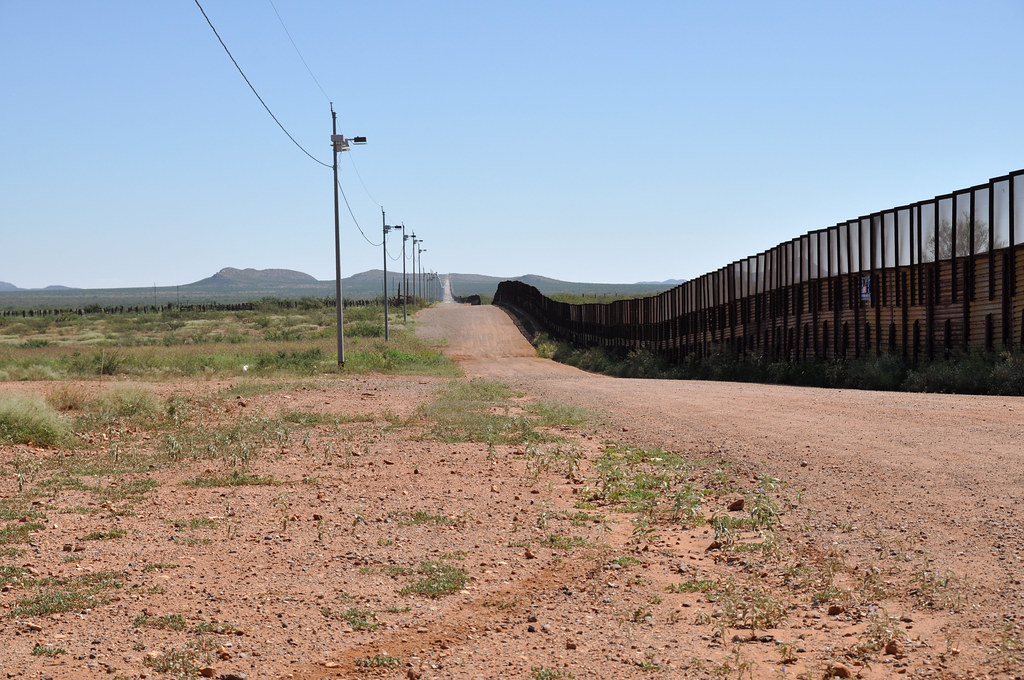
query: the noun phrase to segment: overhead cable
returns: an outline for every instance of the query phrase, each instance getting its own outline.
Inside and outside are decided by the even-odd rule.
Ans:
[[[310,158],[321,165],[328,168],[332,168],[333,166],[318,159],[311,154],[303,147],[299,144],[278,119],[267,105],[244,73],[219,34],[199,2],[199,0],[194,0],[215,35],[246,83],[263,106],[280,128],[297,147]]]
[[[268,0],[285,32],[297,54],[314,82],[320,90],[324,97],[329,101],[331,100],[310,68],[300,51],[283,21],[281,16],[274,4],[273,0]]]
[[[352,219],[363,238],[373,247],[378,247],[382,245],[382,243],[375,243],[368,238],[362,229],[351,208],[340,182],[340,180],[337,184],[343,198],[346,206]]]
[[[375,199],[368,189],[360,174],[356,165],[353,158],[352,161],[352,167],[356,174],[365,192],[372,202],[378,206],[378,207],[382,207]]]

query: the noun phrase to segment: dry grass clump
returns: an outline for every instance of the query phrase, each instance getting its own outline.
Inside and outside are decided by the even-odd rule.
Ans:
[[[0,443],[23,444],[30,444],[47,447],[56,447],[68,440],[71,435],[71,429],[58,412],[41,398],[34,396],[9,396],[0,398]]]

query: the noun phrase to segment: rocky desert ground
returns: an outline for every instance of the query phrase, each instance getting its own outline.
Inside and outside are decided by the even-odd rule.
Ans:
[[[325,376],[298,381],[226,380],[132,384],[163,404],[161,424],[114,422],[81,451],[21,445],[1,447],[0,674],[9,678],[780,678],[1016,678],[1024,675],[1022,557],[1024,399],[820,390],[744,384],[626,380],[591,375],[537,357],[505,312],[497,308],[442,305],[419,313],[417,333],[440,342],[466,374],[457,380],[411,376]],[[125,387],[119,380],[0,383],[2,392],[46,395],[60,389],[94,394]]]

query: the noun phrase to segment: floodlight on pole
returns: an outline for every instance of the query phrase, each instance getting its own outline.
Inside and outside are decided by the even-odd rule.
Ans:
[[[426,283],[424,275],[422,260],[422,253],[427,252],[427,249],[420,247],[418,251],[419,263],[420,279],[418,283],[420,294],[426,302]]]
[[[406,241],[410,238],[405,232],[404,222],[400,227],[402,231],[402,258],[403,270],[402,285],[403,317],[403,323],[407,323],[407,300],[408,296],[406,272]]]
[[[338,154],[349,149],[351,144],[361,145],[366,144],[366,137],[354,137],[350,139],[336,133],[336,113],[331,102],[332,128],[331,140],[333,152],[334,230],[335,240],[336,278],[336,313],[338,366],[344,366],[345,361],[344,344],[342,284],[341,263],[340,230],[339,209]]]
[[[414,305],[416,301],[416,252],[417,244],[419,240],[414,232],[411,237],[412,241],[412,250],[411,254],[412,264],[412,286]]]
[[[387,235],[391,230],[403,228],[396,225],[387,225],[385,222],[385,212],[382,207],[382,230],[383,236],[382,241],[384,274],[383,278],[384,306],[385,328],[385,342],[389,342],[389,306],[387,280],[387,261],[388,257],[387,253],[386,242]]]

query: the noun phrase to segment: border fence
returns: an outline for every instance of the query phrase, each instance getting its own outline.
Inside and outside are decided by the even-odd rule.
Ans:
[[[566,304],[549,299],[533,287],[513,280],[499,283],[493,303],[517,307],[530,315],[552,335],[580,346],[601,346],[626,350],[647,349],[678,362],[691,355],[706,356],[712,347],[723,347],[737,355],[759,354],[777,360],[836,359],[893,353],[918,361],[974,349],[1007,350],[1024,345],[1024,294],[1018,294],[1024,281],[1024,169],[978,185],[918,202],[874,213],[808,233],[684,283],[656,296],[601,304]]]

